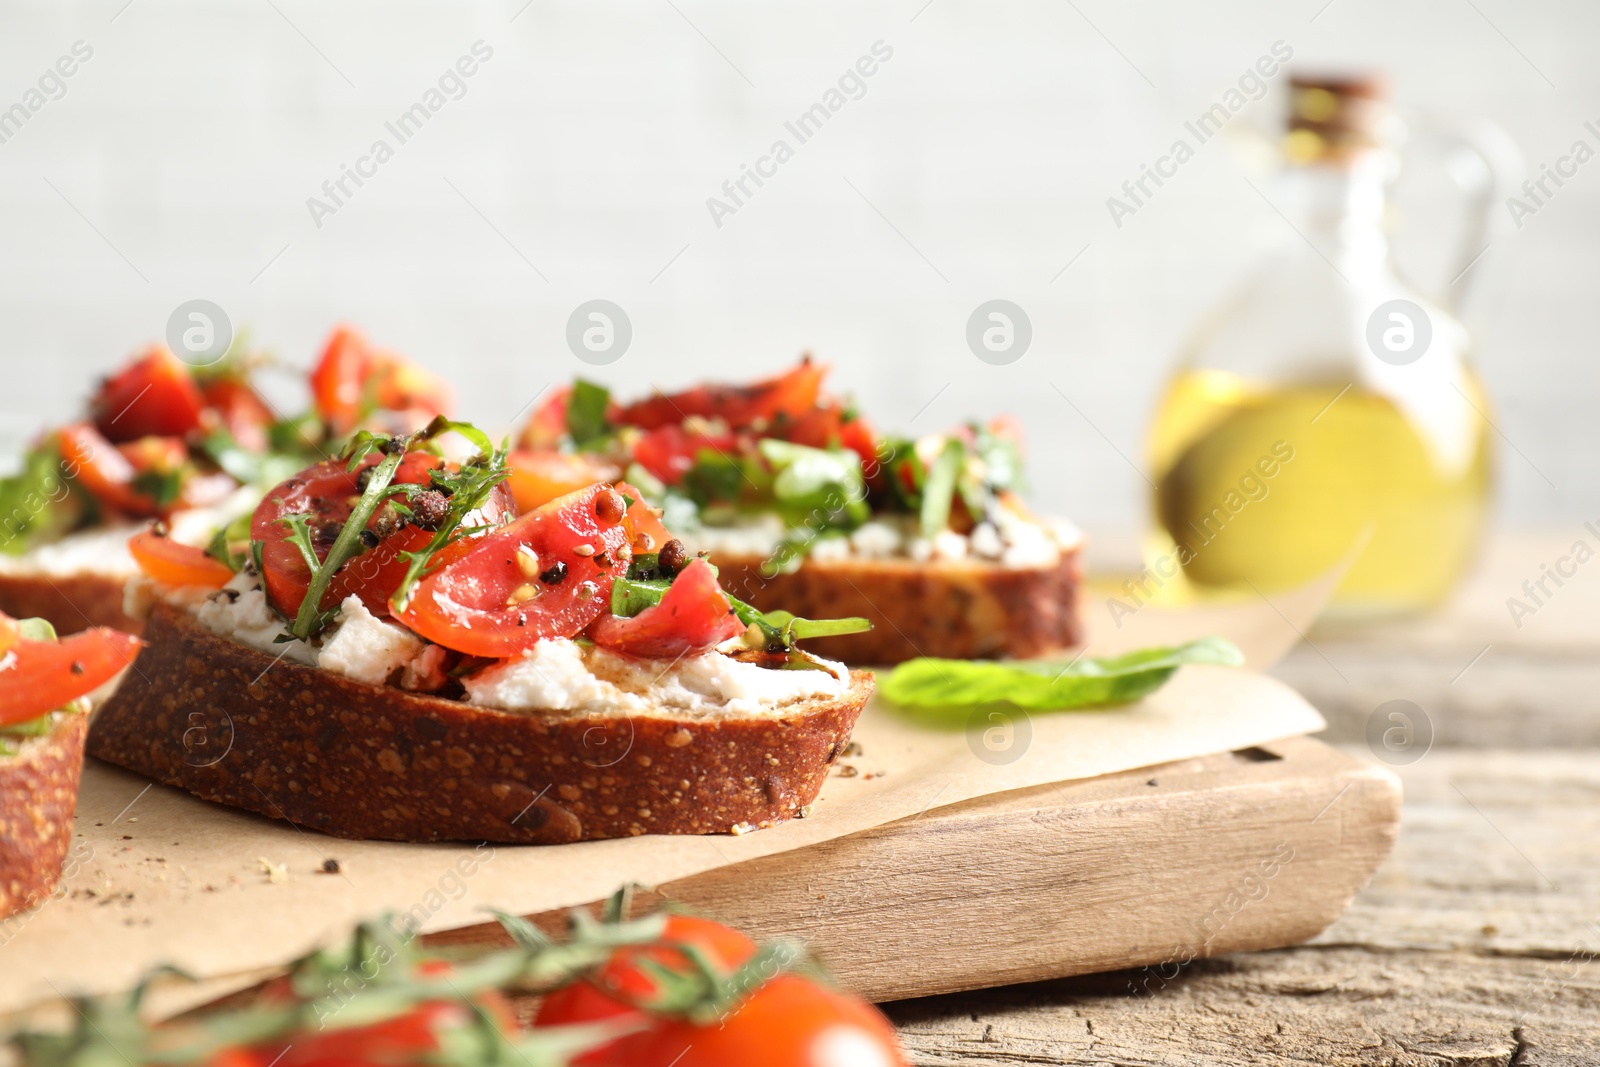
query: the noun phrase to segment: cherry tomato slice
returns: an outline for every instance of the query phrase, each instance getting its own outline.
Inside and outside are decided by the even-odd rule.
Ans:
[[[620,505],[613,518],[600,515],[621,502],[597,506],[604,494],[616,495],[614,488],[602,483],[553,500],[479,540],[459,556],[422,579],[397,618],[418,634],[438,644],[470,655],[497,658],[515,656],[543,639],[574,637],[609,608],[613,580],[625,574],[632,555]]]
[[[508,482],[519,512],[530,511],[554,499],[596,483],[614,481],[621,473],[615,465],[588,454],[519,450],[511,453],[508,459],[510,470]]]
[[[334,426],[337,432],[344,433],[354,426],[361,412],[365,379],[370,370],[370,355],[364,338],[351,327],[340,325],[329,337],[320,356],[309,377],[315,409],[322,418]]]
[[[231,377],[221,377],[206,383],[201,387],[204,401],[240,446],[248,452],[263,452],[269,447],[268,430],[277,419],[272,410],[255,390],[244,381]]]
[[[289,514],[309,514],[313,543],[319,559],[325,558],[360,495],[359,478],[362,471],[377,465],[381,458],[373,455],[354,471],[348,471],[344,462],[328,461],[312,466],[269,492],[252,516],[251,539],[261,541],[264,584],[269,598],[284,614],[295,615],[310,588],[310,569],[298,547],[289,541],[290,529],[279,520]],[[329,611],[351,594],[357,595],[370,612],[381,617],[389,615],[388,601],[410,566],[402,553],[420,550],[432,541],[433,532],[405,524],[381,539],[375,546],[348,561],[331,580],[320,606]],[[509,492],[500,486],[483,509],[465,516],[463,527],[501,524],[513,512]],[[429,454],[413,452],[406,456],[395,473],[395,483],[428,484],[429,472],[443,462]],[[376,514],[367,527],[379,534],[382,521]]]
[[[628,533],[631,548],[634,554],[657,552],[673,537],[661,521],[659,514],[645,502],[641,492],[627,482],[615,482],[615,489],[633,502],[628,507],[623,521]]]
[[[91,405],[94,424],[108,440],[118,443],[149,436],[182,436],[201,427],[204,400],[187,366],[161,346],[154,346],[134,362],[105,380]]]
[[[596,645],[634,657],[669,659],[683,655],[704,652],[742,633],[745,627],[733,613],[711,567],[704,559],[693,560],[676,576],[659,603],[630,618],[603,614],[587,632]]]
[[[351,432],[371,412],[378,427],[386,432],[402,433],[421,428],[436,415],[448,414],[453,405],[453,394],[446,382],[398,355],[375,348],[359,332],[348,326],[339,326],[330,337],[310,376],[314,405],[319,415],[341,435]]]
[[[551,394],[535,411],[519,435],[518,448],[529,451],[548,451],[558,449],[567,433],[567,409],[572,390],[570,386],[561,386],[554,390]]]
[[[721,418],[733,429],[748,428],[760,421],[769,422],[781,416],[798,418],[817,404],[827,367],[807,360],[781,375],[743,386],[720,384],[698,386],[676,394],[662,394],[619,408],[614,421],[647,429],[680,424],[686,417]]]
[[[54,641],[34,641],[19,638],[0,660],[0,726],[23,722],[59,709],[104,684],[130,664],[143,642],[134,636],[98,626]]]
[[[138,517],[156,516],[161,509],[148,497],[135,490],[132,484],[137,472],[128,458],[87,422],[62,427],[56,434],[57,444],[61,452],[64,470],[68,477],[75,480],[104,506]]]
[[[159,535],[152,530],[145,530],[134,535],[129,542],[129,550],[142,571],[153,580],[169,586],[219,588],[232,579],[234,572],[227,566],[197,547],[180,543],[167,536]]]
[[[633,458],[655,477],[668,485],[678,485],[693,465],[701,451],[707,450],[730,456],[737,448],[737,438],[731,433],[711,434],[687,431],[675,423],[650,430],[634,444]]]

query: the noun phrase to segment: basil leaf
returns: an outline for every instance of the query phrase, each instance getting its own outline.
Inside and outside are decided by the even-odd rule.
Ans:
[[[206,554],[226,565],[235,572],[241,570],[248,558],[251,540],[252,513],[245,512],[226,525],[218,529],[206,548]]]
[[[671,583],[664,579],[642,579],[625,577],[617,579],[613,582],[611,609],[613,616],[632,617],[659,603]]]
[[[38,642],[53,642],[58,639],[56,631],[52,624],[44,618],[33,617],[17,620],[17,628],[21,639]]]
[[[1000,662],[917,658],[901,664],[879,681],[879,692],[891,701],[906,707],[951,708],[1005,702],[1031,710],[1057,710],[1132,702],[1160,688],[1180,666],[1190,664],[1240,666],[1244,656],[1231,642],[1219,637],[1207,637],[1181,646],[1152,648],[1103,659],[1084,658],[1071,662],[1029,661]]]
[[[966,453],[965,447],[959,439],[949,438],[927,474],[921,500],[919,518],[922,536],[930,539],[947,528],[953,499],[958,479],[965,465]]]
[[[34,449],[24,458],[22,469],[13,475],[0,480],[0,553],[20,554],[41,543],[57,540],[79,526],[88,518],[89,504],[82,493],[73,490],[58,449],[47,443]]]
[[[804,525],[813,529],[858,527],[871,516],[860,458],[855,452],[845,449],[818,449],[773,439],[762,439],[758,445],[761,455],[773,469],[772,493],[780,512],[791,526]]]
[[[566,420],[568,433],[575,445],[581,449],[592,442],[607,435],[610,430],[606,415],[610,399],[609,390],[603,386],[577,378],[568,399]]]
[[[693,465],[685,473],[681,484],[684,492],[698,507],[703,508],[715,502],[738,502],[747,474],[738,461],[713,449],[700,449],[696,454]]]

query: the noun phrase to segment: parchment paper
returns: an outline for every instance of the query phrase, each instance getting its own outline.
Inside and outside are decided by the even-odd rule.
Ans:
[[[92,760],[86,766],[68,875],[57,895],[37,910],[0,923],[0,1014],[10,1015],[68,995],[124,989],[158,963],[173,963],[208,982],[164,1001],[175,1008],[347,935],[353,924],[387,909],[407,913],[428,932],[483,922],[485,905],[523,914],[580,904],[606,896],[625,883],[660,884],[717,867],[805,846],[985,794],[1087,777],[1256,745],[1322,729],[1321,716],[1292,690],[1254,671],[1189,666],[1152,697],[1122,709],[1032,715],[1006,733],[982,718],[954,731],[918,727],[875,697],[854,733],[863,752],[842,760],[858,773],[831,776],[809,817],[741,836],[649,837],[545,847],[399,844],[343,841],[203,801]],[[1104,610],[1088,605],[1091,635],[1086,654],[1099,655],[1217,632],[1236,641],[1256,670],[1269,665],[1297,642],[1332,588],[1326,581],[1266,603],[1202,611],[1142,611],[1113,628]],[[329,859],[337,860],[340,873],[320,873]]]

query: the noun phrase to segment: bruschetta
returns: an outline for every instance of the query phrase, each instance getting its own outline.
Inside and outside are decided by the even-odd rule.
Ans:
[[[207,798],[342,837],[552,843],[645,834],[738,833],[804,814],[845,745],[871,689],[870,677],[796,648],[799,639],[865,630],[864,619],[811,620],[760,610],[725,594],[713,566],[672,537],[638,489],[622,481],[585,485],[518,516],[507,482],[507,455],[474,428],[439,419],[417,435],[358,434],[339,458],[315,464],[267,492],[252,517],[249,544],[234,573],[193,547],[147,543],[140,558],[161,554],[162,564],[131,584],[129,603],[148,619],[138,668],[97,715],[88,742],[92,755]],[[444,458],[438,444],[448,434],[477,450],[461,463]]]
[[[41,903],[57,888],[70,849],[92,692],[114,679],[133,659],[139,640],[127,634],[95,628],[59,639],[46,621],[0,616],[0,920]]]
[[[814,650],[857,663],[895,663],[921,655],[953,658],[1036,657],[1076,645],[1083,639],[1078,608],[1081,535],[1071,523],[1034,516],[1022,501],[1022,436],[1014,420],[1000,419],[912,439],[878,434],[850,405],[823,391],[824,367],[807,359],[783,375],[746,385],[709,385],[617,404],[601,386],[582,381],[551,396],[521,430],[511,481],[520,507],[531,507],[585,479],[625,476],[670,516],[687,547],[710,554],[727,588],[759,607],[856,615],[871,619],[875,629],[860,638],[819,640]]]
[[[161,346],[151,346],[101,383],[81,420],[44,433],[25,456],[17,473],[0,481],[0,608],[14,616],[44,616],[62,633],[99,625],[126,629],[138,625],[123,612],[123,588],[138,569],[127,542],[147,519],[160,519],[174,542],[209,547],[229,523],[250,513],[263,489],[325,452],[362,424],[392,431],[416,429],[449,407],[448,389],[436,379],[401,358],[371,347],[357,332],[343,326],[331,335],[310,376],[311,408],[305,415],[280,419],[251,381],[255,357],[232,352],[210,367],[190,367]]]

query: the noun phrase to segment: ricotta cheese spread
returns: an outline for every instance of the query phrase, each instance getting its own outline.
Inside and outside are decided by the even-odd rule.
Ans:
[[[580,645],[570,640],[542,640],[522,656],[495,664],[463,679],[469,703],[508,710],[538,708],[586,714],[647,714],[654,710],[668,710],[711,717],[773,714],[789,703],[812,698],[835,698],[849,690],[849,671],[839,663],[817,659],[820,670],[791,670],[767,668],[713,651],[666,662],[633,660],[600,648]]]
[[[1003,511],[995,522],[979,522],[968,535],[945,529],[931,539],[921,537],[915,517],[896,515],[875,517],[848,534],[817,537],[809,547],[808,558],[820,561],[909,559],[916,562],[975,560],[1015,568],[1051,567],[1058,563],[1062,553],[1080,545],[1083,534],[1066,520],[1035,520]],[[704,526],[681,538],[690,551],[729,556],[770,556],[777,550],[788,531],[776,516],[766,515],[733,525]]]
[[[461,679],[467,704],[509,711],[550,711],[589,715],[630,715],[666,711],[707,717],[773,714],[798,700],[841,697],[850,687],[849,669],[836,662],[813,658],[820,669],[773,669],[713,651],[669,661],[637,660],[569,639],[542,640],[522,656],[497,662]],[[170,589],[137,577],[129,584],[126,599],[130,615],[142,618],[158,596],[187,609],[209,631],[267,655],[318,668],[374,686],[397,682],[402,689],[432,691],[443,686],[448,651],[372,614],[355,595],[342,601],[338,622],[313,642],[290,640],[284,622],[270,606],[256,576],[241,571],[220,590]]]
[[[0,555],[0,575],[59,577],[86,575],[125,578],[136,573],[138,567],[127,547],[128,539],[145,528],[145,523],[117,523],[68,534],[57,541],[37,546],[17,556]],[[217,505],[176,512],[168,521],[169,535],[182,544],[205,547],[218,529],[254,508],[263,494],[259,488],[244,486]]]

